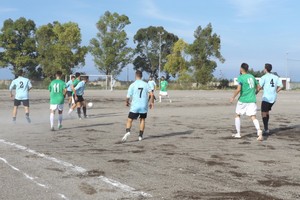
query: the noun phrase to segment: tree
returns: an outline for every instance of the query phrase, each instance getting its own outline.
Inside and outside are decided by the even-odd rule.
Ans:
[[[28,73],[30,71],[33,75],[38,64],[36,59],[37,57],[35,37],[36,26],[33,20],[27,20],[22,17],[15,21],[8,19],[4,21],[3,26],[1,30],[0,37],[0,47],[3,51],[0,52],[0,66],[5,68],[6,67],[11,67],[12,73],[17,77],[17,72],[21,69]]]
[[[60,23],[56,21],[40,27],[39,27],[36,33],[36,40],[38,45],[39,61],[43,71],[44,77],[53,77],[57,70],[61,70],[65,75],[72,73],[72,69],[79,65],[84,65],[85,61],[85,56],[87,52],[87,47],[83,46],[80,46],[81,40],[81,36],[80,29],[76,23],[70,22],[64,24],[60,24]]]
[[[156,27],[150,26],[150,27],[138,30],[134,37],[134,43],[138,43],[135,50],[135,58],[133,62],[134,69],[139,69],[146,72],[155,75],[157,78],[158,76],[159,60],[160,50],[161,48],[161,72],[165,69],[163,67],[166,62],[166,56],[171,53],[171,50],[175,42],[178,41],[178,37],[175,35],[166,31],[163,27]],[[160,42],[160,38],[161,36],[161,44]],[[160,36],[159,34],[164,33]]]
[[[164,66],[164,70],[169,73],[174,77],[176,77],[176,75],[178,75],[180,80],[182,75],[186,73],[188,70],[188,63],[186,59],[186,53],[185,53],[188,46],[188,44],[182,39],[181,39],[176,42],[175,43],[172,49],[171,54],[167,55],[166,58],[167,61],[165,65]]]
[[[208,24],[203,30],[200,25],[196,30],[194,34],[195,39],[193,43],[189,46],[188,51],[191,57],[191,64],[194,69],[194,78],[197,83],[205,84],[209,82],[213,77],[213,73],[217,66],[217,62],[211,59],[216,57],[221,63],[225,62],[225,60],[222,56],[220,52],[221,44],[221,40],[219,36],[215,33],[213,33],[212,25]]]
[[[253,71],[255,70],[251,68],[251,69],[248,70],[248,73],[252,74],[254,77],[262,77],[264,74],[264,70],[258,71]]]
[[[107,10],[104,15],[100,19],[97,23],[97,28],[99,31],[96,38],[93,38],[90,42],[89,50],[94,57],[94,61],[99,70],[107,75],[111,75],[115,76],[119,75],[122,70],[131,60],[131,54],[132,50],[127,47],[128,38],[126,33],[124,29],[130,23],[129,18],[125,15],[120,15],[117,13],[111,13]]]

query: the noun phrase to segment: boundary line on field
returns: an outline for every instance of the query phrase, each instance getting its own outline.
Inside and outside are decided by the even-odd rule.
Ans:
[[[85,173],[88,171],[84,168],[76,165],[74,165],[68,162],[63,161],[53,157],[45,155],[45,154],[37,152],[38,151],[33,150],[21,145],[11,142],[9,142],[3,139],[0,139],[0,143],[6,144],[16,148],[27,152],[58,164],[70,169],[75,172],[78,173]],[[105,183],[120,189],[126,192],[136,195],[146,197],[152,197],[152,195],[144,192],[142,191],[137,191],[136,189],[129,186],[121,183],[117,181],[103,176],[99,176],[98,178]]]

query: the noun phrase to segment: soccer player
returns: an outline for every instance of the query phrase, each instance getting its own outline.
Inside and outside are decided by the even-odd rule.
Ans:
[[[237,95],[240,94],[236,107],[236,110],[235,125],[237,133],[232,135],[232,137],[237,138],[241,138],[241,133],[240,129],[241,125],[240,116],[245,114],[248,116],[250,116],[257,131],[258,138],[256,139],[260,141],[263,140],[262,133],[259,122],[256,118],[257,105],[256,104],[256,90],[258,90],[259,86],[257,81],[253,75],[247,73],[249,68],[248,64],[244,63],[242,63],[240,68],[240,72],[241,74],[238,78],[238,85],[230,101],[232,103]]]
[[[136,81],[130,85],[127,94],[126,102],[126,106],[130,106],[130,110],[127,121],[126,128],[126,132],[123,138],[122,139],[123,142],[125,142],[130,134],[130,132],[132,125],[133,120],[137,119],[138,117],[140,118],[139,135],[139,141],[143,140],[143,135],[145,127],[145,120],[147,117],[148,107],[148,103],[151,110],[154,106],[154,100],[153,93],[151,89],[147,83],[142,80],[142,72],[138,70],[137,70],[135,74],[136,77]],[[150,105],[148,99],[150,93]],[[130,100],[131,98],[131,102],[130,104]]]
[[[269,132],[268,124],[269,120],[269,111],[271,111],[271,109],[275,102],[277,97],[277,93],[283,88],[282,82],[279,78],[279,77],[271,73],[272,68],[272,64],[266,63],[264,69],[265,75],[261,77],[260,81],[259,82],[259,87],[260,85],[258,92],[262,89],[263,89],[263,93],[261,107],[262,121],[263,119],[264,129],[263,134],[268,136]]]
[[[17,110],[19,105],[23,104],[25,111],[26,118],[28,123],[31,123],[31,120],[29,116],[29,91],[32,87],[32,85],[29,79],[24,77],[23,78],[24,73],[23,70],[19,70],[18,73],[18,78],[14,79],[11,83],[9,89],[11,98],[14,98],[13,118],[13,123],[16,123]],[[15,93],[15,98],[12,91],[15,87],[16,92]]]
[[[87,114],[86,111],[87,111],[86,107],[86,103],[83,97],[84,92],[86,83],[88,81],[88,77],[87,76],[83,76],[82,79],[83,80],[79,82],[74,89],[75,90],[74,97],[75,95],[75,100],[77,108],[77,112],[79,119],[83,119],[81,117],[81,106],[83,111],[84,117],[85,118],[87,118]]]
[[[167,91],[168,83],[165,79],[164,75],[163,77],[162,75],[160,85],[159,99],[159,103],[161,103],[162,97],[162,96],[166,96],[169,100],[170,104],[172,101],[169,96]]]
[[[75,89],[76,85],[81,81],[81,76],[79,75],[82,75],[78,72],[75,73],[75,78],[70,86],[72,90],[72,103],[71,103],[72,105],[68,112],[69,116],[71,114],[73,110],[77,107],[75,100],[75,91],[76,93]]]
[[[64,103],[64,99],[66,92],[66,84],[65,82],[61,80],[62,74],[62,72],[61,71],[57,71],[56,74],[56,79],[54,80],[50,83],[48,88],[50,92],[50,123],[51,131],[54,131],[54,121],[55,111],[58,110],[58,115],[59,113],[58,120],[58,129],[60,129],[62,128],[63,112]]]
[[[75,76],[73,75],[72,74],[71,78],[66,84],[67,91],[68,101],[69,108],[71,108],[72,104],[72,95],[73,91],[72,88],[72,84],[75,79]]]
[[[152,74],[149,78],[148,84],[150,88],[151,89],[153,94],[154,100],[156,100],[156,98],[154,94],[155,89],[156,85],[155,81],[154,80]],[[150,100],[150,97],[149,98]]]

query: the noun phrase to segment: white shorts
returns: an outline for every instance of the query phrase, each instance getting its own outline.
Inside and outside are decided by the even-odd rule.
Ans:
[[[164,91],[160,91],[159,94],[159,95],[164,96],[168,96],[168,93]]]
[[[257,106],[256,103],[243,103],[239,101],[238,100],[236,107],[236,114],[241,115],[253,116],[256,115],[257,110]]]
[[[64,105],[65,104],[50,104],[50,110],[54,110],[55,111],[56,110],[63,111]]]

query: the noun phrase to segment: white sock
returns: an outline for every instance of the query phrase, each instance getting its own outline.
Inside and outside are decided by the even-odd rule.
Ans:
[[[58,125],[59,127],[62,123],[63,115],[61,114],[59,114],[58,119]]]
[[[161,102],[162,97],[160,95],[159,98],[159,102]]]
[[[53,127],[54,121],[54,113],[50,113],[50,123],[51,129]]]
[[[257,131],[260,130],[260,125],[258,120],[256,118],[255,120],[254,118],[253,123]]]
[[[241,124],[240,117],[236,117],[235,120],[235,125],[237,133],[238,134],[240,134],[240,130]]]

